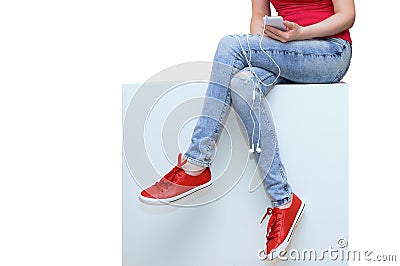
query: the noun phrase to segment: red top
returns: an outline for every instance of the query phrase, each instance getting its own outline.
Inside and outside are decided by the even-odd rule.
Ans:
[[[302,26],[306,26],[317,23],[333,15],[334,15],[334,8],[332,0],[270,0],[270,1],[277,11],[279,16],[282,16],[284,20],[292,21]],[[328,37],[340,38],[348,41],[352,44],[349,29],[338,34]]]

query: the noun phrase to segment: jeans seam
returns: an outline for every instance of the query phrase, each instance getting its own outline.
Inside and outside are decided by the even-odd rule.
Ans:
[[[322,57],[331,56],[339,56],[343,53],[342,52],[328,53],[302,53],[297,51],[287,50],[282,50],[267,48],[262,48],[266,51],[270,52],[271,54],[275,53],[280,54],[287,54],[305,56],[324,56]],[[256,54],[264,51],[252,49]]]
[[[265,119],[269,130],[269,132],[271,136],[275,147],[276,147],[276,145],[277,141],[274,132],[273,134],[273,130],[270,123],[272,122],[268,119],[268,117],[265,113],[263,109],[264,108],[261,108],[261,112]],[[260,121],[259,122],[260,124]],[[260,125],[259,126],[260,128]]]
[[[326,38],[326,39],[335,43],[343,47],[346,46],[346,43],[351,44],[348,41],[340,38]]]
[[[345,49],[349,48],[347,49],[351,50],[349,51],[350,55],[349,57],[349,61],[346,68],[343,72],[342,75],[338,81],[339,81],[345,76],[349,69],[351,63],[352,55],[352,47],[349,43],[349,46],[345,46],[344,50]]]
[[[260,77],[260,81],[261,79],[264,83],[264,80],[274,75],[275,74],[267,74],[265,75]],[[275,84],[270,84],[273,85]]]
[[[338,72],[335,77],[332,81],[331,83],[335,83],[338,82],[343,79],[344,75],[345,76],[349,69],[351,61],[352,53],[352,49],[351,45],[349,46],[343,45],[343,48],[342,53],[344,53],[346,49],[350,49],[349,51],[350,55],[349,57],[349,61],[345,69],[343,71],[343,69]]]
[[[222,122],[221,121],[223,116],[226,112],[228,106],[227,103],[227,99],[228,101],[230,94],[230,92],[229,89],[225,99],[224,106],[222,109],[221,113],[218,120],[217,126],[214,128],[213,133],[213,135],[214,139],[216,135],[218,135],[221,125]],[[210,151],[212,144],[210,143],[207,147],[207,154]]]
[[[272,137],[272,138],[275,148],[274,158],[273,158],[274,160],[276,155],[277,157],[276,151],[277,153],[277,140],[275,134],[274,134],[271,126],[271,122],[268,118],[264,111],[264,108],[261,108],[261,112],[266,121],[267,125],[269,129],[269,132]],[[288,203],[291,199],[291,195],[289,195],[287,187],[287,180],[285,179],[286,175],[284,171],[283,170],[281,162],[279,164],[279,168],[280,174],[284,183],[284,189],[285,191],[288,195]],[[260,120],[259,123],[261,122]],[[259,126],[260,128],[260,125]]]
[[[280,173],[282,178],[284,179],[286,176],[283,170],[282,165],[283,164],[279,163],[279,167]]]
[[[269,84],[267,84],[269,85],[264,87],[266,87],[265,90],[265,94],[263,91],[263,96],[266,96],[272,89],[276,84],[278,81],[278,79],[276,79],[273,83]],[[271,77],[274,76],[275,73],[270,73],[272,74],[263,75],[265,76],[260,77],[260,79],[264,84],[264,82],[266,79]],[[260,81],[259,82],[258,80],[259,87],[260,85],[260,89],[261,91],[262,85]]]
[[[228,108],[228,100],[230,97],[231,93],[229,85],[228,84],[228,88],[227,93],[225,99],[224,106],[220,114],[217,125],[216,126],[213,131],[214,135],[214,137],[218,134],[221,126],[221,121]],[[232,65],[234,69],[238,58],[235,57],[235,59]],[[232,70],[229,79],[230,82],[234,75]],[[207,154],[210,150],[211,148],[211,143],[210,143],[207,148]]]

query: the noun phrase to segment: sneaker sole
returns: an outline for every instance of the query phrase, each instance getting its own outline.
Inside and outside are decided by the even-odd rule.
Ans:
[[[280,245],[269,254],[265,256],[265,252],[263,248],[258,251],[258,258],[261,260],[266,260],[264,259],[273,260],[279,255],[281,251],[286,250],[287,246],[289,245],[295,228],[299,222],[303,215],[305,207],[305,204],[302,202],[298,212],[297,212],[295,220],[287,236],[281,245]]]
[[[209,186],[213,183],[212,182],[210,179],[210,181],[194,188],[188,191],[173,197],[169,198],[162,199],[154,198],[148,198],[141,195],[139,195],[139,200],[144,203],[146,204],[155,205],[163,205],[168,204],[174,201],[176,201],[191,194]]]

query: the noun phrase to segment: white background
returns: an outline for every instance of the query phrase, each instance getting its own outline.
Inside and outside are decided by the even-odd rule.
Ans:
[[[121,265],[121,84],[142,82],[158,71],[174,64],[195,60],[211,60],[219,38],[225,34],[247,32],[250,15],[250,0],[194,1],[171,0],[167,1],[8,1],[0,4],[0,157],[0,239],[0,265]],[[394,253],[400,236],[394,212],[398,209],[398,151],[400,147],[398,121],[399,107],[398,56],[398,24],[399,4],[395,1],[357,0],[357,21],[352,31],[354,55],[351,68],[344,80],[350,84],[350,249],[369,249],[388,254]]]

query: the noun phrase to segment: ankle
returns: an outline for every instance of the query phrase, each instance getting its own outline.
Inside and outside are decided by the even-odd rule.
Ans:
[[[186,162],[182,167],[182,168],[185,172],[187,174],[194,176],[200,175],[206,168],[206,167],[193,164],[189,162]]]
[[[277,208],[282,209],[286,209],[291,207],[292,203],[292,201],[290,201],[282,205],[277,207]]]

